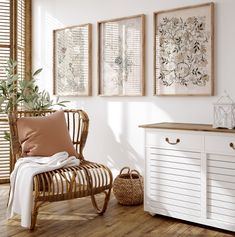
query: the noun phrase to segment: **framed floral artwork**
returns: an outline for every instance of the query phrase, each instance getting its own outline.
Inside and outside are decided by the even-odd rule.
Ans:
[[[105,96],[143,96],[145,91],[144,72],[144,63],[145,57],[144,53],[145,41],[145,37],[144,33],[145,29],[145,15],[138,15],[136,16],[126,17],[98,22],[98,95]]]
[[[60,96],[87,96],[91,95],[91,29],[91,24],[85,24],[83,25],[75,26],[59,29],[53,31],[53,94]]]
[[[154,13],[154,94],[157,95],[213,95],[214,91],[214,8],[214,4],[212,3],[203,4],[168,10],[158,12]]]

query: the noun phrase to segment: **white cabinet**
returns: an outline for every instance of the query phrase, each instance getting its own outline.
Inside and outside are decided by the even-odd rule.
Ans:
[[[146,153],[144,209],[153,214],[160,214],[220,228],[235,231],[235,130],[215,129],[208,125],[183,124],[161,123],[163,124],[142,125],[145,129],[145,145]]]

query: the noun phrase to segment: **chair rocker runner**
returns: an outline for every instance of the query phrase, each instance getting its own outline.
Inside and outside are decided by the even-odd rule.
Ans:
[[[64,114],[66,119],[67,125],[71,138],[73,144],[79,156],[80,162],[79,166],[68,167],[42,173],[35,175],[33,179],[33,206],[31,220],[31,225],[30,229],[34,230],[36,223],[39,207],[46,202],[54,202],[90,196],[94,207],[99,214],[103,214],[106,210],[110,197],[113,179],[112,174],[109,168],[104,165],[84,160],[83,151],[86,141],[88,133],[89,121],[87,114],[81,110],[64,110]],[[22,148],[19,139],[17,125],[17,120],[22,117],[46,116],[56,112],[49,110],[47,111],[17,111],[9,114],[9,121],[11,137],[12,169],[18,158],[22,157]],[[100,208],[96,200],[96,194],[100,193],[104,193],[104,199]]]

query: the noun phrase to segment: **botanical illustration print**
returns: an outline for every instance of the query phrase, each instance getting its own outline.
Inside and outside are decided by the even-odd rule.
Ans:
[[[102,94],[107,95],[137,95],[141,94],[141,60],[140,58],[142,53],[141,48],[141,18],[135,18],[133,19],[123,20],[116,22],[108,22],[102,25],[101,64],[101,76]]]
[[[88,27],[77,27],[63,30],[56,32],[56,85],[56,94],[61,95],[67,96],[86,95],[88,94]]]
[[[169,16],[165,16],[159,19],[157,27],[156,46],[157,46],[156,63],[156,75],[158,83],[157,86],[163,93],[169,94],[180,93],[184,94],[187,93],[198,94],[210,91],[210,85],[211,81],[210,74],[210,64],[208,61],[210,57],[210,31],[207,24],[206,16],[191,16],[187,17]]]

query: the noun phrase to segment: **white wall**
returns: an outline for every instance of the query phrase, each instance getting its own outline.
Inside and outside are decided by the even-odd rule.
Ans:
[[[87,159],[102,162],[108,165],[116,172],[122,167],[126,165],[143,171],[144,159],[144,135],[143,130],[137,127],[141,124],[160,122],[171,122],[212,123],[212,104],[217,101],[218,97],[226,90],[235,101],[235,78],[234,74],[235,62],[234,58],[235,52],[235,13],[234,15],[235,4],[235,0],[216,0],[215,11],[215,74],[216,96],[212,97],[157,97],[152,95],[152,90],[153,80],[152,76],[153,66],[153,53],[152,49],[153,41],[153,12],[166,9],[208,2],[204,0],[145,0],[140,1],[134,0],[47,0],[33,0],[33,61],[34,69],[42,67],[43,71],[39,78],[39,85],[52,93],[52,33],[53,29],[69,26],[87,23],[92,23],[93,27],[93,96],[86,98],[67,98],[72,101],[69,106],[85,109],[88,113],[90,118],[90,131],[86,148],[85,153]],[[130,98],[131,97],[97,97],[97,21],[146,13],[146,70],[147,96]]]

